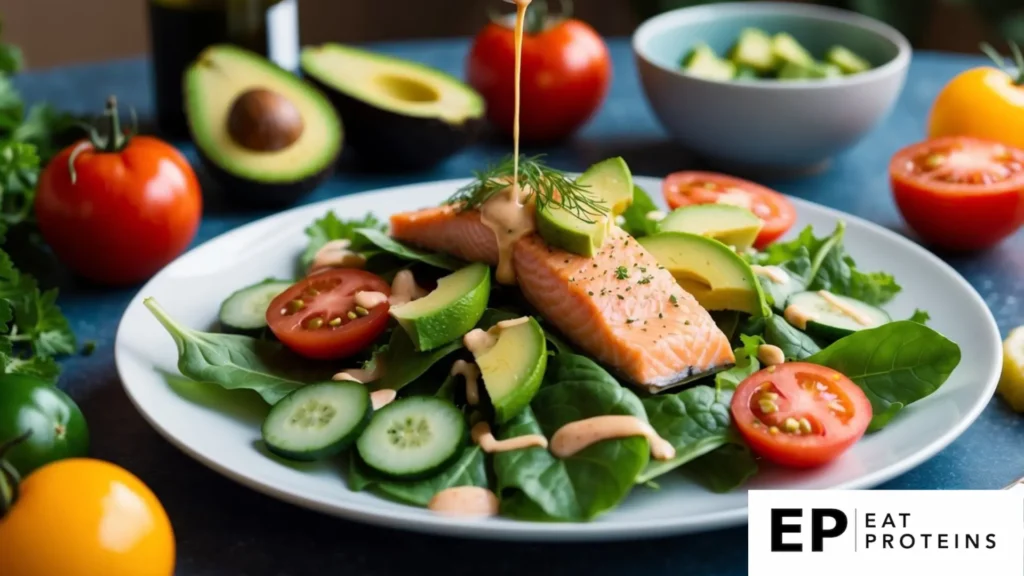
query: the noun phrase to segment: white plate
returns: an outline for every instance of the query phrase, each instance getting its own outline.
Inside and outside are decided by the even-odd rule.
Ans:
[[[718,496],[675,476],[659,478],[661,491],[637,488],[619,508],[589,524],[533,523],[504,519],[468,520],[437,516],[426,510],[387,501],[370,494],[348,491],[336,463],[290,466],[265,456],[260,447],[260,414],[223,402],[214,405],[174,391],[161,371],[176,374],[176,349],[171,339],[142,304],[143,297],[154,296],[171,316],[191,327],[205,328],[214,322],[219,304],[232,291],[270,276],[289,277],[305,241],[304,228],[329,208],[351,218],[372,211],[383,218],[393,212],[438,204],[466,181],[452,180],[353,195],[290,210],[231,231],[187,253],[155,276],[131,302],[120,324],[115,349],[117,367],[128,395],[141,413],[165,438],[216,471],[274,497],[351,520],[432,533],[501,539],[540,540],[590,540],[653,537],[739,525],[746,521],[746,490]],[[865,438],[834,464],[816,471],[796,473],[773,470],[760,474],[746,488],[804,489],[873,487],[923,462],[958,437],[979,414],[995,390],[1001,364],[1000,339],[993,317],[975,290],[949,266],[907,239],[874,224],[794,198],[799,220],[792,233],[810,223],[820,234],[831,231],[839,218],[847,220],[847,247],[862,268],[891,271],[905,290],[887,307],[894,318],[908,317],[918,307],[932,312],[932,326],[960,344],[963,360],[940,391],[906,409],[883,431]],[[662,189],[659,179],[637,177],[636,182],[652,192]]]

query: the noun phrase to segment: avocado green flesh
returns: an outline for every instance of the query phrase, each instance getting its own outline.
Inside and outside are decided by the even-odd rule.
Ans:
[[[778,78],[782,80],[825,79],[828,78],[837,78],[843,75],[840,69],[836,65],[825,63],[815,63],[810,66],[803,66],[789,62],[779,71]]]
[[[841,46],[835,46],[831,48],[826,56],[826,61],[836,66],[845,74],[855,74],[869,70],[872,66],[869,62],[845,47]]]
[[[615,157],[600,162],[590,167],[576,181],[582,188],[579,194],[586,194],[607,211],[604,215],[592,215],[589,223],[575,214],[559,206],[549,204],[537,211],[536,223],[538,231],[547,243],[573,253],[588,257],[592,257],[604,243],[610,224],[610,216],[621,213],[631,204],[633,196],[632,176],[626,163],[621,157]]]
[[[546,367],[547,359],[546,339],[543,331],[535,319],[529,318],[526,322],[509,327],[498,328],[497,343],[474,358],[494,408],[496,424],[507,422],[527,407],[541,385]]]
[[[339,44],[304,48],[300,56],[302,70],[330,88],[389,112],[414,117],[440,119],[451,124],[461,124],[470,119],[483,117],[484,111],[484,100],[475,90],[448,74],[421,64]]]
[[[481,263],[474,263],[438,280],[437,287],[425,297],[390,309],[390,313],[409,336],[418,352],[435,349],[455,340],[473,329],[485,312],[490,292],[490,267]]]
[[[694,48],[684,61],[684,69],[695,76],[709,80],[727,81],[733,79],[736,74],[736,66],[733,62],[719,58],[710,47],[705,44],[701,44]]]
[[[660,224],[660,230],[667,232],[683,232],[710,237],[739,250],[744,250],[752,246],[763,226],[763,221],[750,211],[742,207],[724,204],[702,204],[678,208],[669,214]]]
[[[775,56],[772,49],[772,38],[762,31],[751,27],[742,31],[732,51],[731,58],[735,64],[763,73],[771,72],[775,65]]]
[[[771,314],[766,302],[761,286],[749,265],[725,244],[707,237],[683,232],[662,232],[639,239],[640,244],[652,254],[661,266],[665,267],[682,287],[695,297],[700,305],[708,310],[732,310],[759,316]]]
[[[816,63],[812,55],[792,36],[787,33],[777,33],[772,40],[772,48],[774,56],[778,59],[785,62],[807,67],[811,67]]]
[[[253,53],[230,45],[217,45],[206,49],[186,71],[184,81],[186,113],[194,141],[204,157],[229,174],[247,180],[270,183],[295,182],[315,175],[330,167],[340,152],[342,141],[341,122],[327,98],[295,76]],[[228,115],[235,100],[240,94],[255,88],[264,88],[278,93],[294,105],[302,116],[303,129],[298,139],[286,148],[271,152],[253,151],[238,144],[227,132]]]

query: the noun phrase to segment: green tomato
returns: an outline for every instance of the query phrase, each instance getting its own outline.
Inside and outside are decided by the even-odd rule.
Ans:
[[[88,451],[89,437],[86,422],[79,408],[71,398],[53,385],[30,376],[8,374],[0,376],[0,445],[31,430],[31,435],[6,453],[5,458],[19,473],[24,478],[41,466],[60,459],[85,456]]]

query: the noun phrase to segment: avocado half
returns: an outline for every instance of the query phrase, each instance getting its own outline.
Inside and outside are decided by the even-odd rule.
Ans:
[[[230,45],[214,45],[203,51],[185,73],[184,84],[186,114],[191,134],[203,164],[227,194],[247,203],[259,205],[286,205],[294,202],[311,191],[332,174],[342,147],[343,133],[341,121],[327,98],[313,86],[255,53]]]
[[[344,122],[348,141],[363,162],[395,170],[421,170],[434,166],[476,140],[484,124],[485,105],[482,96],[468,85],[445,73],[425,65],[339,44],[331,43],[302,49],[300,60],[304,76],[328,95]]]

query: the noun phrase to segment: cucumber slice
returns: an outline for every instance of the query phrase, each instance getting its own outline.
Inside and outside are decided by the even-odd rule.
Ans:
[[[775,57],[773,50],[772,38],[764,31],[752,27],[742,30],[736,43],[731,52],[731,59],[741,69],[752,70],[758,73],[767,73],[775,68]],[[758,74],[753,74],[754,78]]]
[[[840,45],[836,45],[829,50],[826,56],[826,61],[836,66],[841,70],[843,74],[849,75],[864,72],[873,68],[869,62],[852,51]]]
[[[736,66],[733,62],[719,58],[711,47],[706,44],[702,43],[694,47],[688,55],[683,59],[683,69],[695,76],[709,80],[728,81],[734,78],[736,71]]]
[[[237,290],[225,299],[220,308],[219,315],[219,322],[223,331],[246,334],[257,332],[266,327],[266,313],[270,303],[273,299],[291,286],[292,282],[272,279],[268,280]]]
[[[395,478],[408,478],[425,477],[444,467],[458,457],[467,437],[466,423],[462,414],[454,404],[441,398],[426,396],[412,396],[395,401],[375,413],[368,426],[356,442],[358,452],[363,461],[374,470]]]
[[[355,440],[370,421],[372,406],[368,390],[364,385],[353,382],[325,382],[305,386],[290,393],[271,408],[262,426],[262,436],[268,450],[284,458],[301,461],[312,461],[325,459],[339,454]]]
[[[876,327],[890,322],[891,318],[884,310],[848,297],[833,294],[822,291],[805,291],[793,295],[788,301],[784,316],[789,323],[815,337],[831,341],[836,340],[860,330]]]

